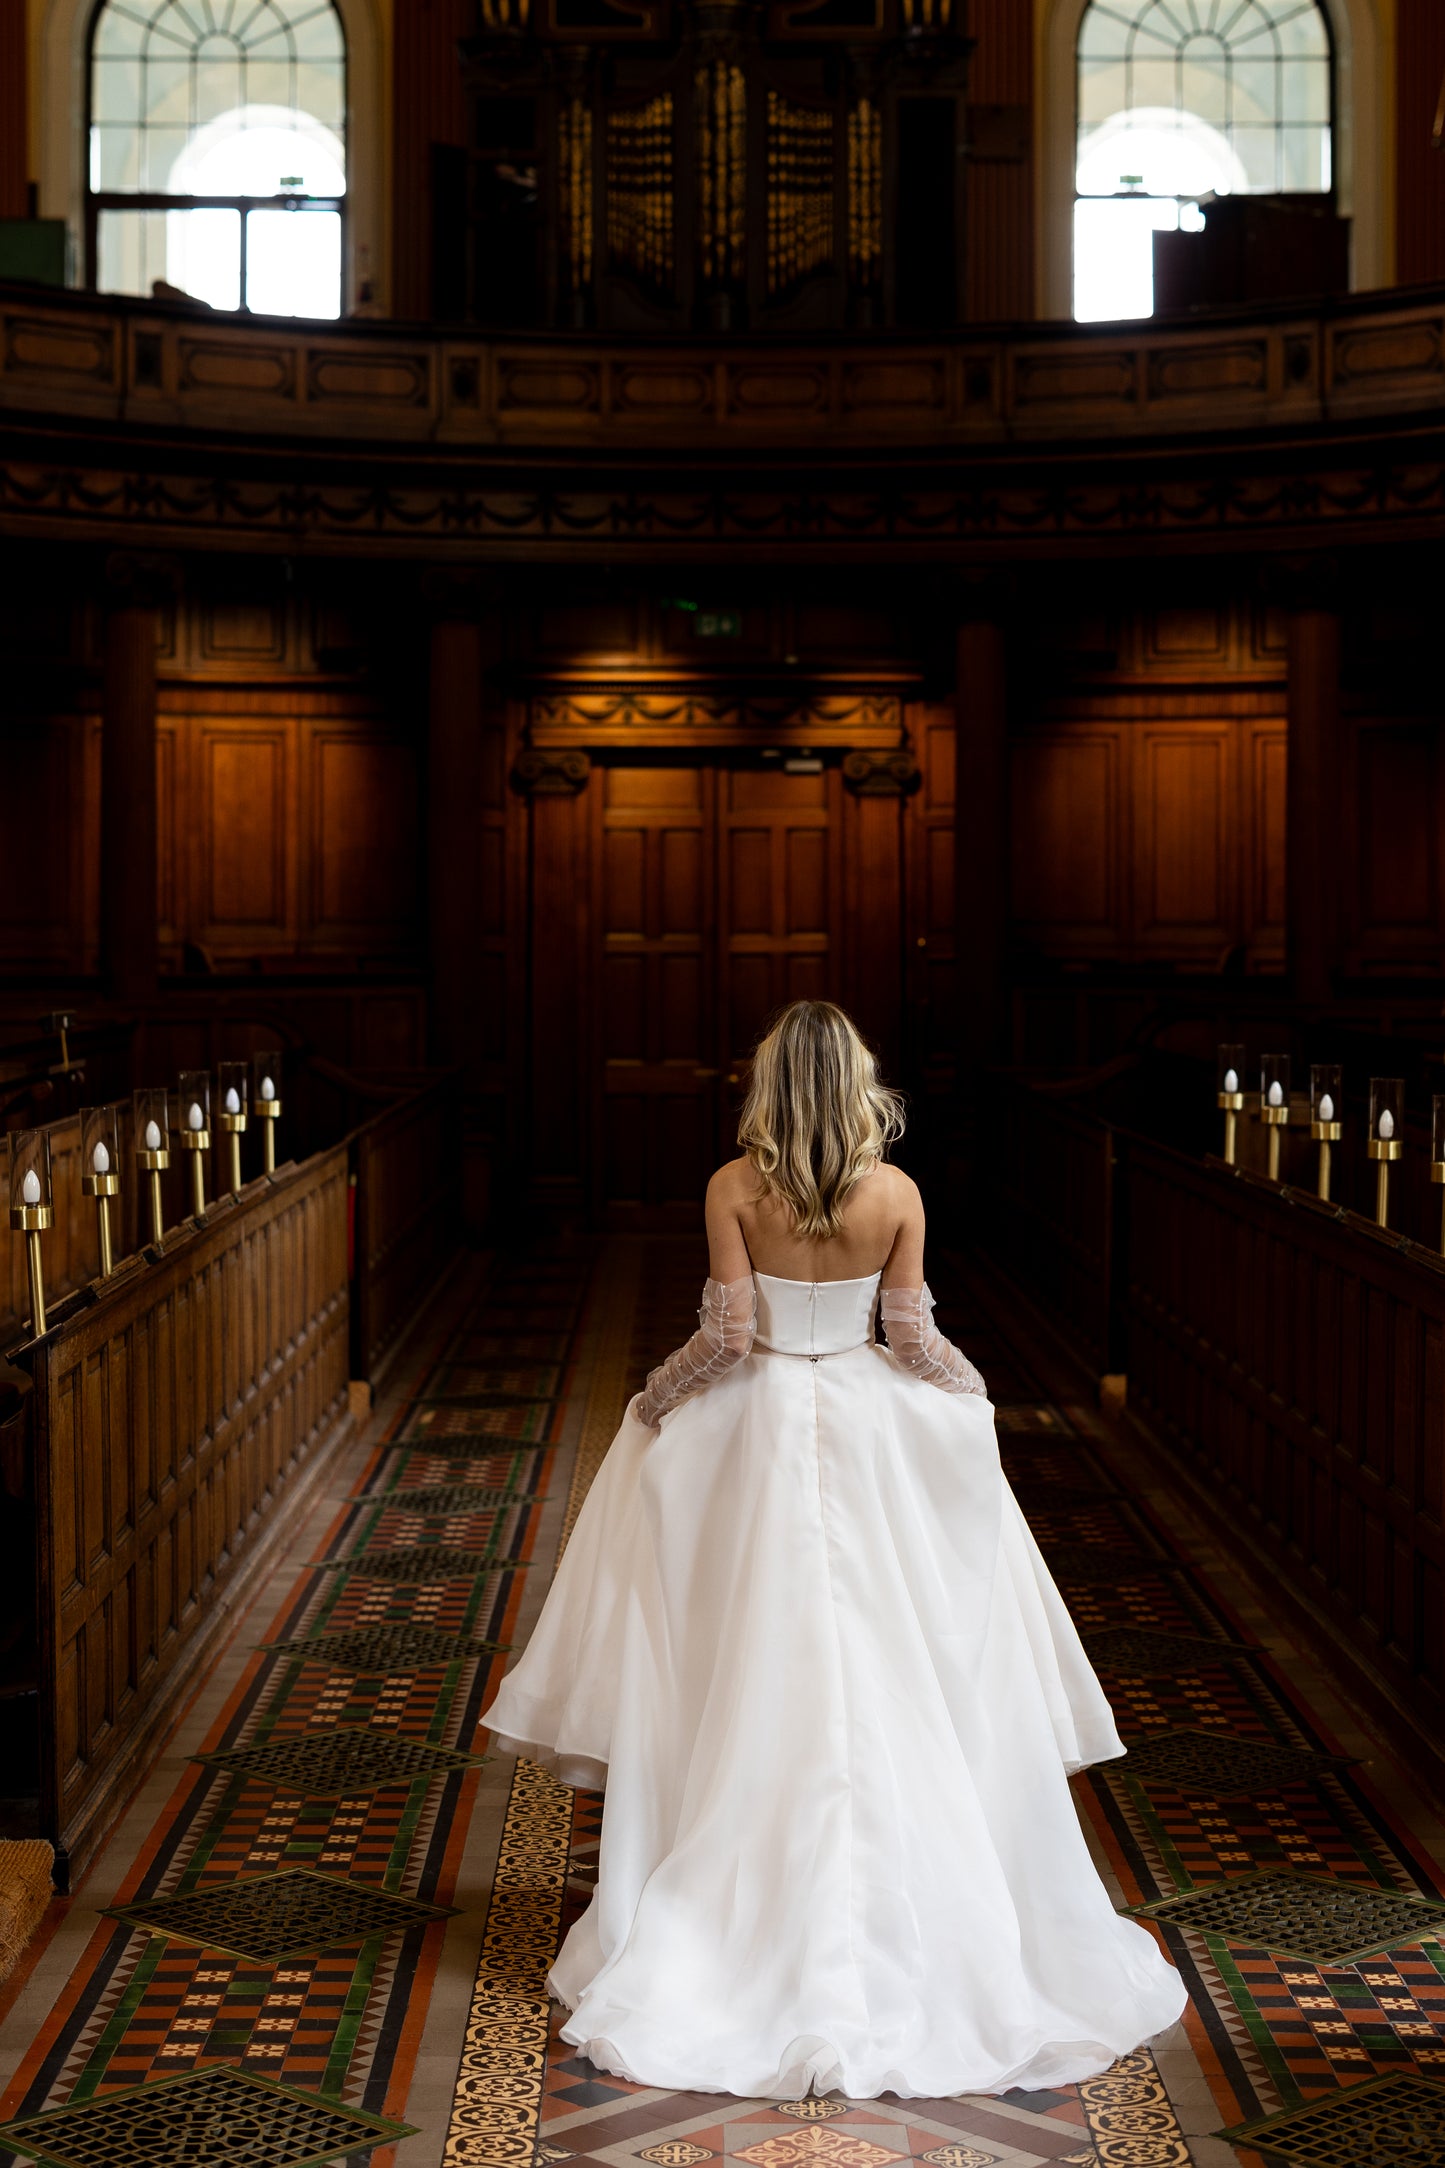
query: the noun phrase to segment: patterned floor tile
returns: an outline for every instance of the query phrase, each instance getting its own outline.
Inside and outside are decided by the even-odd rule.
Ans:
[[[1051,1572],[1061,1584],[1099,1582],[1114,1586],[1133,1581],[1145,1581],[1178,1573],[1182,1570],[1176,1561],[1143,1552],[1068,1540],[1050,1540],[1048,1530],[1034,1530]]]
[[[363,2147],[412,2134],[413,2129],[231,2068],[219,2067],[109,2093],[96,2100],[4,2126],[0,2138],[11,2150],[45,2161],[52,2168],[241,2168],[312,2168]]]
[[[855,2134],[823,2125],[808,2125],[736,2149],[734,2158],[754,2164],[754,2168],[885,2168],[885,2164],[907,2157],[906,2152],[885,2148]]]
[[[415,1778],[445,1775],[454,1770],[480,1766],[480,1758],[433,1747],[421,1741],[359,1728],[273,1737],[255,1745],[193,1757],[214,1767],[316,1799],[357,1795],[394,1785],[409,1785]]]
[[[1236,1942],[1330,1966],[1352,1966],[1372,1954],[1425,1941],[1438,1942],[1445,1927],[1445,1904],[1401,1893],[1373,1889],[1314,1875],[1267,1872],[1245,1875],[1133,1909],[1139,1914],[1203,1932],[1219,1933]]]
[[[1092,1663],[1100,1670],[1172,1678],[1184,1672],[1245,1660],[1260,1654],[1242,1644],[1139,1629],[1117,1628],[1085,1637],[1085,1647]]]
[[[530,1561],[495,1557],[484,1551],[462,1551],[447,1546],[420,1544],[371,1552],[356,1552],[315,1563],[318,1570],[341,1571],[362,1579],[402,1582],[453,1580],[468,1581],[490,1568],[523,1569]]]
[[[263,1963],[276,1964],[450,1914],[450,1909],[428,1904],[385,1890],[298,1867],[270,1874],[241,1877],[190,1892],[107,1910],[111,1916],[141,1930]]]
[[[1278,1744],[1238,1738],[1225,1731],[1181,1728],[1131,1744],[1124,1768],[1128,1775],[1146,1784],[1176,1787],[1192,1797],[1258,1797],[1289,1787],[1308,1783],[1348,1765],[1333,1757]]]
[[[510,1644],[470,1638],[427,1625],[401,1622],[392,1624],[344,1629],[269,1646],[268,1653],[287,1655],[359,1675],[380,1675],[506,1652]]]
[[[1248,2145],[1295,2168],[1440,2168],[1445,2159],[1445,2087],[1404,2073],[1351,2086],[1283,2113],[1218,2133],[1237,2146]]]
[[[376,1507],[433,1517],[449,1517],[463,1512],[472,1513],[521,1503],[516,1492],[464,1485],[438,1485],[371,1492],[346,1502],[360,1506]]]

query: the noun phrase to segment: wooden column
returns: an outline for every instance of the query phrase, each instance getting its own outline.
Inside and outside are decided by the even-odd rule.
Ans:
[[[156,992],[158,937],[156,729],[156,661],[160,616],[154,601],[122,592],[105,621],[101,803],[101,950],[109,992],[122,999],[142,1001]]]
[[[1329,1001],[1338,951],[1340,859],[1340,619],[1334,610],[1309,602],[1290,611],[1288,623],[1287,960],[1295,999],[1309,1005]]]
[[[431,629],[427,775],[427,876],[431,1046],[434,1060],[467,1065],[474,1055],[472,1024],[477,1000],[477,824],[480,808],[480,753],[484,700],[483,628],[473,617],[436,620]]]
[[[967,616],[956,635],[955,930],[958,1088],[962,1098],[971,1096],[971,1072],[1007,1056],[1008,1044],[1004,958],[1007,931],[1009,860],[1006,630],[1000,613],[986,612]]]

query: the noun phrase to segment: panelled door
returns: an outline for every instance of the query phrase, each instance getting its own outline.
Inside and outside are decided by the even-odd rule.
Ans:
[[[613,1224],[696,1226],[704,1184],[719,1160],[732,1155],[745,1058],[771,1012],[793,998],[847,998],[842,928],[842,788],[836,766],[800,773],[749,756],[609,763],[592,776],[593,955],[591,1040],[596,1081],[592,1160],[594,1209]]]

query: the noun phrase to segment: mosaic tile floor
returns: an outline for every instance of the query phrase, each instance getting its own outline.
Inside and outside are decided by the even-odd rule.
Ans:
[[[1150,1471],[998,1311],[988,1285],[939,1269],[941,1315],[990,1380],[1007,1469],[1090,1645],[1134,1752],[1074,1787],[1101,1871],[1166,1943],[1193,1991],[1186,2025],[1088,2085],[994,2099],[761,2102],[663,2093],[602,2075],[562,2043],[543,1985],[553,1951],[594,1884],[602,1801],[561,1787],[530,1764],[479,1760],[478,1710],[542,1598],[548,1569],[640,1374],[691,1329],[702,1260],[690,1244],[636,1241],[506,1263],[505,1300],[493,1307],[484,1265],[458,1281],[451,1311],[415,1345],[410,1381],[338,1478],[346,1493],[298,1532],[289,1567],[241,1620],[147,1791],[0,2005],[0,2168],[22,2159],[80,2168],[310,2168],[342,2159],[376,2168],[703,2168],[875,2168],[921,2160],[940,2168],[1279,2168],[1445,2168],[1445,1954],[1437,1940],[1445,1833],[1196,1535]]]

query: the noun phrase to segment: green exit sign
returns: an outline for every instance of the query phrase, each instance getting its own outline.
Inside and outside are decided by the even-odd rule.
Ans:
[[[742,637],[742,613],[732,610],[699,610],[694,618],[693,625],[694,635],[699,638],[736,639]]]

